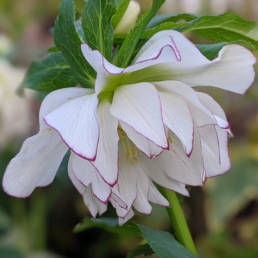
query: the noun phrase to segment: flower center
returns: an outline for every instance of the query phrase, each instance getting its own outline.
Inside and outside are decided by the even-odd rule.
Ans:
[[[139,161],[137,155],[138,157],[138,152],[137,148],[130,140],[127,136],[125,132],[119,127],[118,130],[118,132],[120,140],[121,145],[126,156],[126,158],[128,162],[137,163]]]

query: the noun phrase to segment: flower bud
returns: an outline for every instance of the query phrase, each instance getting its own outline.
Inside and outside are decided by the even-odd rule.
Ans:
[[[140,13],[140,6],[137,1],[131,0],[125,13],[121,20],[115,29],[115,33],[118,34],[123,34],[127,33],[135,26],[138,16]]]

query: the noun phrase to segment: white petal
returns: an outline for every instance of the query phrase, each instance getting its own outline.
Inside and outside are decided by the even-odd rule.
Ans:
[[[138,83],[140,84],[125,85],[121,87],[116,91],[114,96],[113,101],[111,108],[111,113],[121,121],[126,123],[130,126],[134,128],[137,132],[141,134],[163,148],[168,148],[168,143],[166,135],[162,118],[161,105],[157,90],[155,88],[152,84],[148,83]]]
[[[188,83],[193,86],[214,86],[226,90],[241,94],[245,93],[248,88],[250,87],[253,82],[255,74],[253,66],[255,64],[256,60],[250,51],[243,47],[238,45],[229,45],[222,48],[217,58],[213,60],[210,64],[204,67],[200,67],[199,71],[188,71],[188,73],[183,75],[179,75],[175,76],[175,80],[181,80]]]
[[[169,203],[157,189],[153,184],[150,184],[148,195],[148,199],[153,203],[159,205],[167,207],[171,206],[170,205]]]
[[[101,202],[106,203],[110,197],[111,193],[111,189],[109,185],[105,183],[101,177],[99,175],[95,167],[88,161],[72,153],[70,158],[71,160],[71,167],[73,172],[75,176],[81,183],[82,184],[87,187],[91,185],[94,196],[100,200]]]
[[[206,177],[212,177],[223,174],[229,170],[231,166],[230,161],[228,150],[228,135],[227,130],[212,126],[208,126],[199,131],[200,133],[204,163],[206,173]],[[213,142],[217,141],[218,142],[212,144],[212,140]]]
[[[110,108],[111,104],[107,102],[99,104],[98,111],[98,119],[100,131],[100,136],[98,146],[96,160],[92,162],[102,177],[108,184],[113,185],[116,183],[118,175],[118,143],[119,139],[117,131],[118,123],[117,119],[110,115]]]
[[[56,90],[48,94],[44,99],[41,105],[39,115],[40,128],[42,129],[47,127],[43,120],[44,117],[51,112],[69,100],[88,94],[92,93],[93,91],[94,90],[90,89],[71,87],[73,88],[67,88]]]
[[[20,151],[10,162],[6,169],[3,179],[3,187],[5,191],[12,196],[23,197],[29,196],[36,187],[49,185],[53,181],[57,171],[66,152],[67,148],[62,142],[57,134],[50,129],[44,129],[37,134],[25,140]]]
[[[96,94],[90,94],[88,95],[82,96],[68,101],[44,117],[44,120],[48,126],[57,131],[63,140],[73,152],[82,157],[89,160],[95,160],[96,156],[97,146],[99,135],[99,130],[96,115],[96,109],[98,104],[98,100]]]
[[[87,44],[82,44],[81,47],[82,52],[85,58],[90,65],[94,68],[97,73],[97,77],[95,83],[95,90],[96,94],[99,94],[105,86],[107,79],[109,75],[115,75],[120,74],[122,73],[124,69],[115,66],[105,59],[100,52],[96,50],[92,50]]]
[[[95,197],[94,196],[92,191],[91,186],[87,187],[84,186],[75,176],[72,170],[71,165],[71,160],[70,158],[68,165],[68,173],[71,180],[76,189],[79,191],[83,198],[83,200],[85,204],[88,208],[91,214],[94,218],[99,214],[100,215],[104,213],[107,209],[107,205],[101,202]]]
[[[146,214],[151,214],[152,208],[152,207],[149,202],[148,197],[149,189],[151,182],[149,179],[141,169],[138,169],[137,182],[137,193],[136,198],[133,204],[133,207],[139,212]],[[138,164],[135,164],[135,166],[136,168]]]
[[[190,109],[193,119],[197,126],[202,126],[208,124],[217,124],[217,122],[213,115],[200,101],[196,93],[192,88],[185,84],[181,82],[175,81],[165,81],[161,82],[155,83],[155,86],[162,92],[167,92],[179,96],[184,99],[187,103]]]
[[[174,94],[162,92],[161,91],[160,95],[162,106],[164,121],[165,125],[179,138],[183,145],[186,153],[189,155],[191,154],[193,146],[193,131],[194,129],[193,124],[193,120],[189,108],[183,99],[178,96]]]
[[[159,157],[152,160],[149,160],[144,157],[142,157],[140,161],[144,163],[145,174],[149,176],[154,182],[166,188],[177,192],[183,195],[188,196],[189,196],[189,194],[185,187],[185,184],[179,182],[174,180],[170,177],[168,177],[167,173],[163,169],[159,162],[156,161]],[[163,154],[162,152],[161,157]]]
[[[125,217],[119,217],[119,225],[123,226],[122,225],[124,224],[134,216],[134,213],[132,209],[130,209],[128,213],[127,213]]]
[[[131,127],[127,125],[127,124],[120,121],[120,125],[123,130],[127,135],[130,140],[135,144],[138,149],[139,149],[144,153],[150,158],[152,158],[158,156],[164,150],[152,142],[142,135],[138,133]]]
[[[206,108],[210,110],[210,111],[214,116],[216,120],[218,125],[222,128],[227,129],[230,127],[225,114],[223,110],[220,106],[212,97],[205,93],[199,92],[196,93],[199,98],[201,102]]]

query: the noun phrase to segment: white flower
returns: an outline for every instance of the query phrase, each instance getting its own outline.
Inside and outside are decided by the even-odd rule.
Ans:
[[[229,125],[222,108],[207,94],[195,92],[194,86],[213,86],[243,94],[251,84],[254,77],[253,65],[256,58],[246,49],[237,45],[230,45],[223,48],[216,59],[210,61],[203,56],[194,45],[181,34],[175,31],[162,31],[154,36],[145,44],[137,55],[132,65],[126,68],[120,68],[111,64],[97,51],[91,50],[86,44],[82,45],[83,55],[97,72],[95,91],[81,88],[67,88],[52,92],[43,101],[40,112],[40,132],[25,141],[20,152],[10,163],[4,175],[3,185],[7,193],[17,196],[28,196],[37,186],[44,186],[52,182],[56,172],[68,148],[72,151],[68,168],[70,178],[80,193],[93,216],[104,213],[108,200],[115,207],[121,224],[133,216],[133,208],[140,212],[149,214],[152,208],[149,202],[167,206],[168,202],[157,190],[154,183],[188,196],[185,185],[202,185],[207,177],[215,176],[226,172],[230,167],[227,144]]]
[[[13,138],[24,135],[27,133],[31,125],[30,123],[31,119],[30,114],[30,104],[28,95],[24,98],[17,95],[16,91],[23,78],[25,73],[25,69],[15,67],[6,60],[0,58],[0,148],[3,148],[5,144]]]

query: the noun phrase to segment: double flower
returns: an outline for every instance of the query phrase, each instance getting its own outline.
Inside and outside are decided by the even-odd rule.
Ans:
[[[180,33],[172,30],[159,32],[146,42],[128,68],[119,68],[108,62],[98,51],[90,49],[86,44],[82,44],[82,51],[87,61],[97,72],[94,90],[78,87],[59,89],[47,95],[41,106],[39,117],[40,123],[39,133],[25,140],[19,153],[11,161],[6,170],[3,180],[3,187],[8,194],[19,197],[28,197],[36,187],[46,186],[53,181],[59,166],[67,151],[71,150],[68,167],[70,179],[81,194],[92,215],[102,214],[107,208],[107,202],[111,202],[116,210],[121,224],[133,217],[133,209],[146,214],[151,213],[152,208],[150,202],[166,206],[170,205],[156,188],[157,184],[187,196],[186,185],[202,185],[207,178],[222,174],[230,169],[230,161],[228,153],[228,136],[230,126],[222,108],[209,95],[194,90],[196,86],[212,86],[242,94],[249,88],[254,78],[253,66],[255,59],[251,52],[239,45],[228,45],[222,48],[217,57],[211,61],[204,57],[195,46]]]

